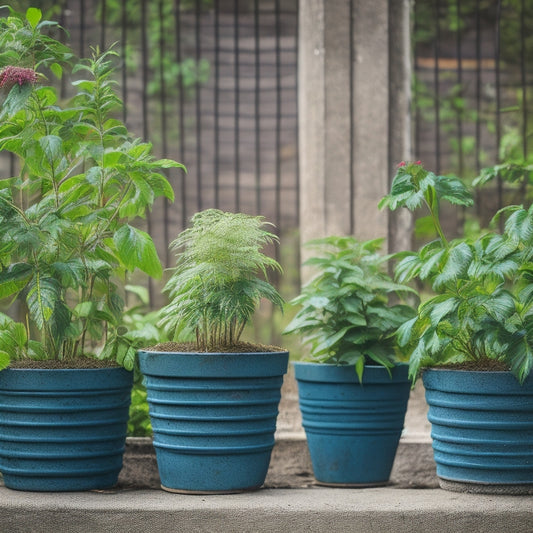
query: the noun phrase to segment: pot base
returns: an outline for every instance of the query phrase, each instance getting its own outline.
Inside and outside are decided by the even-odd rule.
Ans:
[[[219,495],[234,494],[238,494],[246,492],[258,491],[262,487],[254,487],[246,489],[222,490],[214,490],[210,491],[206,490],[205,491],[199,490],[192,490],[171,488],[161,485],[161,489],[167,492],[178,494],[195,495]]]
[[[315,483],[316,485],[335,488],[366,488],[383,487],[388,485],[391,483],[388,481],[380,482],[358,483],[333,483],[323,482],[316,480]]]
[[[533,495],[533,484],[491,484],[475,483],[455,481],[439,478],[439,484],[442,489],[454,492],[468,493],[473,494],[515,495]]]

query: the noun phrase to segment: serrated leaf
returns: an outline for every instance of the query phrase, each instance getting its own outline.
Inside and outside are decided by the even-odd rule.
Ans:
[[[56,280],[52,278],[42,277],[38,271],[32,279],[29,285],[29,289],[26,299],[30,315],[39,329],[43,329],[46,323],[51,317],[57,302],[60,298],[60,289]]]
[[[127,269],[132,271],[138,268],[147,274],[155,278],[160,278],[162,274],[162,267],[154,244],[150,236],[145,232],[126,224],[119,229],[115,234],[113,238],[117,251],[119,257]]]
[[[472,251],[469,245],[465,242],[461,242],[450,250],[440,273],[435,277],[434,284],[434,288],[438,289],[447,283],[451,282],[463,277],[467,274],[469,266],[473,257]]]
[[[413,336],[413,333],[419,319],[420,317],[416,316],[411,319],[403,323],[397,330],[396,334],[398,341],[398,345],[403,347],[408,345],[410,341]]]
[[[31,278],[33,271],[33,266],[26,263],[14,263],[0,273],[0,299],[17,293],[23,289]]]

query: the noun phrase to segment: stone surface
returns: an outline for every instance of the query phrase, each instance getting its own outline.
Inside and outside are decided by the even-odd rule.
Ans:
[[[304,489],[265,489],[254,492],[233,495],[205,496],[178,495],[152,490],[99,491],[76,493],[28,493],[13,491],[0,487],[0,531],[12,533],[117,533],[139,531],[150,533],[171,532],[251,532],[293,532],[412,533],[454,533],[467,531],[471,533],[531,533],[533,520],[533,497],[487,496],[454,493],[435,489],[422,490],[410,489],[401,490],[389,487],[374,489],[339,489],[319,487]]]

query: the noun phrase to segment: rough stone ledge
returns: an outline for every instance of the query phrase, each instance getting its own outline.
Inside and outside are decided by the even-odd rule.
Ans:
[[[463,532],[476,533],[531,533],[533,521],[533,497],[487,496],[451,493],[437,489],[418,490],[414,489],[398,490],[392,487],[369,489],[342,489],[319,487],[300,489],[264,489],[254,492],[233,495],[199,496],[171,494],[158,490],[118,490],[71,493],[35,493],[19,492],[0,487],[0,531],[8,533],[129,533],[133,531],[154,532],[206,532],[271,533],[292,531],[296,532],[413,533],[433,531],[441,533]]]

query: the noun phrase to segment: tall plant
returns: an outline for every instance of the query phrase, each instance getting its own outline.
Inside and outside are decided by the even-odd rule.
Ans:
[[[183,231],[172,244],[172,248],[178,252],[176,266],[165,288],[170,300],[169,304],[161,310],[161,323],[169,333],[169,337],[176,340],[193,335],[196,340],[196,349],[200,351],[228,350],[237,344],[246,325],[263,297],[281,308],[283,301],[277,291],[267,280],[268,269],[281,270],[280,264],[262,252],[263,247],[277,240],[276,236],[265,228],[265,223],[262,217],[236,213],[229,213],[214,209],[209,209],[193,215],[191,227]]]
[[[471,206],[473,201],[469,191],[458,178],[438,176],[416,163],[408,163],[399,167],[393,181],[390,194],[381,201],[380,205],[395,209],[402,207],[414,210],[424,205],[431,218],[437,238],[424,246],[417,252],[405,252],[396,269],[397,278],[403,282],[416,278],[430,283],[435,295],[420,305],[417,316],[405,323],[399,330],[398,336],[400,344],[411,348],[410,369],[411,377],[415,380],[422,367],[440,365],[455,365],[477,369],[509,369],[522,383],[533,369],[533,208],[526,209],[521,206],[510,206],[501,210],[496,216],[507,216],[503,233],[488,232],[476,239],[462,238],[449,241],[444,235],[439,214],[440,202],[444,200],[456,205]]]
[[[162,268],[151,237],[129,223],[135,218],[144,216],[158,195],[173,200],[173,189],[160,169],[183,166],[173,161],[154,159],[151,144],[133,138],[114,114],[122,104],[114,91],[112,50],[101,53],[95,49],[91,59],[76,61],[72,72],[79,77],[73,84],[78,92],[63,106],[54,87],[41,84],[46,78],[41,68],[60,74],[74,56],[64,45],[43,34],[53,23],[42,21],[39,9],[29,9],[25,16],[12,12],[0,21],[4,51],[1,55],[0,85],[4,93],[0,114],[0,150],[13,154],[18,161],[19,173],[0,182],[0,298],[20,304],[20,323],[4,315],[0,317],[0,369],[12,359],[23,358],[69,360],[96,353],[103,357],[114,357],[128,368],[132,368],[135,352],[131,339],[122,326],[122,280],[127,272],[138,268],[150,276],[160,277]],[[22,66],[10,64],[16,58],[12,50],[17,50]]]

